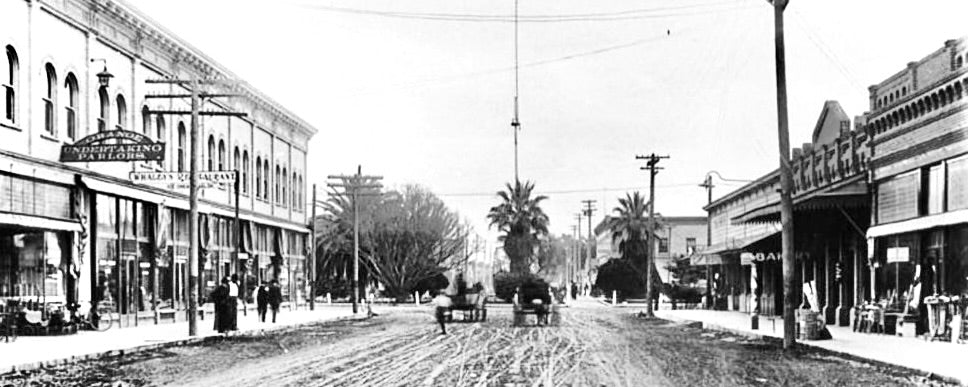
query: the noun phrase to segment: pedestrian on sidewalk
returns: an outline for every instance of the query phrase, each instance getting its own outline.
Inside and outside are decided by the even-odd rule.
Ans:
[[[231,329],[231,322],[227,310],[227,306],[229,291],[229,277],[225,277],[221,280],[221,284],[211,293],[210,298],[213,303],[215,313],[214,318],[214,329],[219,333],[225,333]]]
[[[237,323],[238,319],[238,300],[240,295],[239,278],[237,274],[233,274],[230,279],[229,285],[229,292],[227,300],[227,310],[230,320],[229,325],[229,329],[233,331],[237,331],[238,327]]]
[[[268,285],[263,281],[258,288],[256,292],[256,301],[259,321],[265,323],[269,300],[269,289]]]
[[[277,280],[273,280],[270,284],[268,292],[268,303],[272,311],[272,322],[275,323],[282,299],[281,290],[279,284]]]
[[[442,289],[441,290],[437,290],[436,295],[431,302],[435,305],[435,317],[441,328],[441,334],[446,335],[445,318],[446,320],[447,315],[451,313],[450,309],[452,305],[452,301],[450,297],[446,295]]]

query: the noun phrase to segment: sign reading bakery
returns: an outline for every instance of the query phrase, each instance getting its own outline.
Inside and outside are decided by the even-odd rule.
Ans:
[[[60,162],[100,162],[153,161],[164,160],[165,154],[165,143],[152,141],[149,137],[139,133],[125,130],[112,130],[92,134],[81,139],[71,145],[62,146],[60,157]]]

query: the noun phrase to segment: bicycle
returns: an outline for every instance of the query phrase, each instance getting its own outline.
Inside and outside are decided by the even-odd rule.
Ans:
[[[109,329],[113,326],[113,315],[114,311],[113,302],[107,301],[100,301],[95,308],[88,308],[88,312],[80,314],[76,313],[79,305],[75,305],[72,315],[72,321],[81,328],[103,332]]]

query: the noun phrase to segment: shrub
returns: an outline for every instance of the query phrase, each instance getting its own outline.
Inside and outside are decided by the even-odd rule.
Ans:
[[[668,285],[664,287],[663,292],[667,296],[673,301],[677,302],[692,303],[697,303],[701,301],[702,293],[699,289],[692,287],[676,285]]]
[[[422,294],[429,291],[434,291],[448,287],[450,282],[444,273],[438,273],[430,277],[420,280],[412,290],[411,288],[409,293],[418,292]]]
[[[511,273],[503,271],[495,274],[494,277],[495,295],[500,298],[506,301],[511,301],[516,290],[520,287],[522,293],[520,296],[522,300],[527,300],[539,298],[545,302],[550,304],[550,297],[548,293],[549,285],[542,278],[530,273]]]
[[[645,287],[642,276],[624,259],[612,259],[599,267],[598,275],[594,286],[604,292],[606,296],[611,296],[613,290],[618,290],[620,298],[640,297],[644,297]]]

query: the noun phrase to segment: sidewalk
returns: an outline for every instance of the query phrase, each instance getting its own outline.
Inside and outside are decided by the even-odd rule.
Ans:
[[[853,332],[849,327],[826,326],[834,339],[815,341],[797,340],[799,344],[821,348],[839,353],[904,367],[938,375],[968,385],[968,367],[964,364],[968,356],[968,345],[937,341],[929,342],[920,338],[902,337],[888,335]],[[656,316],[665,319],[683,321],[700,321],[706,329],[730,331],[741,334],[752,334],[779,338],[783,336],[783,319],[779,318],[759,316],[759,330],[751,330],[750,315],[740,312],[700,310],[656,310]]]
[[[8,343],[0,341],[0,374],[18,370],[39,368],[45,365],[56,364],[165,346],[182,344],[218,335],[213,328],[213,318],[208,314],[204,320],[198,319],[198,334],[193,338],[188,335],[188,322],[166,323],[120,328],[116,325],[106,332],[82,331],[74,335],[56,336],[19,336],[15,341]],[[269,322],[262,323],[257,320],[257,314],[249,311],[248,316],[238,315],[239,332],[252,332],[262,330],[268,330],[320,321],[329,321],[350,318],[354,314],[349,306],[316,305],[315,312],[307,309],[292,311],[281,311],[275,324],[271,323],[271,311],[267,316]]]

